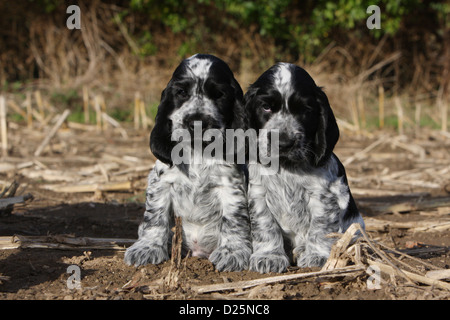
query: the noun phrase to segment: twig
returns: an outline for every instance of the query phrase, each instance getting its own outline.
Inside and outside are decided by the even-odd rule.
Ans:
[[[14,100],[8,100],[8,103],[11,108],[15,110],[14,111],[21,115],[24,119],[27,119],[27,113],[22,109],[20,107]]]
[[[97,130],[102,130],[102,120],[100,102],[100,98],[97,94],[94,99],[94,107],[96,114],[96,120]]]
[[[18,184],[16,180],[14,180],[10,185],[1,192],[0,197],[1,198],[10,197],[14,196],[19,186],[19,182]]]
[[[321,270],[323,271],[328,270],[332,270],[337,268],[344,267],[347,263],[347,259],[342,259],[342,255],[347,249],[350,243],[355,235],[359,229],[357,224],[352,224],[337,242],[333,246],[329,257],[327,261]]]
[[[417,102],[415,106],[415,127],[416,135],[419,132],[421,124],[420,122],[421,118],[421,110],[422,108],[421,104]]]
[[[383,60],[379,62],[370,68],[362,72],[357,76],[355,81],[356,83],[365,81],[365,79],[371,75],[374,72],[382,68],[386,65],[391,63],[397,60],[401,57],[401,52],[395,52]]]
[[[350,102],[351,112],[351,113],[353,124],[356,128],[358,132],[360,130],[359,117],[357,108],[354,97],[352,98]]]
[[[440,207],[445,207],[450,206],[450,197],[435,197],[437,198],[425,199],[420,199],[416,201],[407,200],[403,202],[393,203],[386,203],[386,201],[377,203],[366,201],[359,200],[358,202],[361,206],[367,208],[374,214],[392,213],[396,213],[416,211],[434,209]]]
[[[35,90],[37,91],[34,91],[35,99],[38,106],[39,113],[42,118],[44,118],[44,109],[41,94],[39,90]]]
[[[446,290],[450,290],[450,283],[446,283],[438,280],[429,278],[425,276],[399,269],[402,272],[398,273],[392,266],[379,262],[368,259],[368,263],[377,267],[383,272],[386,273],[391,274],[395,272],[403,277],[408,280],[412,280],[421,283],[433,286],[442,289]]]
[[[29,200],[32,200],[33,198],[32,194],[29,193],[22,196],[18,196],[0,199],[0,210],[2,210],[9,207],[9,206],[20,203],[23,203]]]
[[[172,265],[177,269],[179,269],[181,265],[181,261],[182,241],[182,218],[180,217],[175,217],[175,221],[174,234],[172,240],[171,261],[171,265]]]
[[[358,131],[358,128],[354,125],[351,124],[344,120],[337,117],[336,116],[336,120],[340,128],[343,128],[352,131]]]
[[[32,114],[33,114],[31,98],[31,92],[27,92],[26,95],[26,100],[27,118],[27,126],[28,128],[32,128],[33,124],[33,118]]]
[[[379,128],[382,129],[384,128],[384,88],[381,84],[378,88],[379,106]]]
[[[440,269],[438,270],[432,270],[427,272],[425,276],[428,278],[434,279],[437,280],[450,279],[450,269]]]
[[[145,103],[141,99],[140,104],[141,121],[143,129],[147,129],[148,127],[148,119],[145,108]]]
[[[10,277],[8,276],[4,276],[0,274],[0,285],[2,281],[9,281],[10,279]]]
[[[20,173],[24,176],[31,179],[41,179],[47,181],[59,181],[72,182],[79,181],[81,177],[79,173],[73,172],[68,172],[68,170],[48,170],[50,169],[36,170],[34,167],[29,169],[23,169]]]
[[[206,293],[218,291],[223,291],[240,289],[244,289],[260,285],[289,281],[303,279],[318,277],[333,277],[346,275],[355,274],[359,273],[365,270],[365,266],[347,266],[349,267],[337,268],[337,269],[321,271],[297,274],[283,275],[252,280],[210,285],[202,286],[195,286],[190,289],[199,293]]]
[[[365,111],[364,102],[362,94],[358,94],[357,98],[357,102],[358,112],[360,117],[361,123],[362,128],[366,129],[366,120]]]
[[[417,248],[416,250],[415,248],[413,253],[411,250],[406,250],[400,251],[393,248],[391,248],[386,245],[382,243],[379,243],[380,246],[395,254],[399,255],[402,258],[407,258],[416,262],[420,263],[430,269],[437,269],[439,268],[421,259],[416,258],[411,255],[412,254],[417,252]],[[438,248],[441,249],[443,248]]]
[[[122,127],[119,122],[118,122],[110,116],[104,112],[102,112],[102,117],[104,121],[104,123],[108,122],[109,123],[114,127],[117,128],[123,138],[128,138],[128,135],[125,129],[123,128]]]
[[[391,266],[394,273],[401,276],[406,279],[406,280],[412,284],[413,284],[410,278],[400,269],[392,263],[385,253],[380,250],[369,238],[365,231],[361,226],[361,225],[357,223],[353,223],[348,229],[349,229],[353,226],[358,229],[363,238],[371,249],[384,261],[388,264],[387,265]]]
[[[88,124],[90,120],[89,109],[89,96],[87,87],[83,86],[83,103],[84,117],[84,121],[87,125]]]
[[[172,240],[171,263],[167,277],[164,280],[165,285],[170,289],[174,289],[180,284],[178,283],[181,263],[182,239],[182,217],[175,217],[175,221],[174,234]]]
[[[447,102],[444,99],[440,98],[442,99],[438,99],[438,106],[440,107],[441,113],[441,129],[443,132],[447,132],[448,106]]]
[[[107,129],[108,125],[108,121],[103,121],[104,119],[103,114],[106,114],[106,103],[104,99],[103,95],[100,95],[99,99],[100,105],[101,109],[100,107],[101,112],[100,115],[102,119],[102,127],[103,129]]]
[[[369,152],[375,148],[379,145],[386,143],[387,139],[386,140],[386,135],[382,135],[380,138],[361,151],[350,157],[346,159],[343,163],[344,166],[346,166],[353,162],[355,160],[359,159],[364,156]]]
[[[103,184],[93,184],[71,185],[47,185],[41,186],[41,188],[53,191],[55,192],[72,193],[95,192],[96,191],[131,191],[133,187],[132,181],[121,181],[119,182],[110,182]]]
[[[74,237],[66,235],[40,236],[30,236],[16,235],[12,237],[0,237],[0,249],[31,248],[65,249],[94,249],[117,250],[124,250],[126,245],[130,245],[136,241],[135,239],[111,238]]]
[[[404,115],[404,114],[400,99],[397,95],[394,99],[395,101],[395,105],[397,110],[398,124],[398,131],[401,136],[403,133]]]
[[[0,117],[1,137],[2,149],[2,153],[3,157],[8,155],[8,146],[7,131],[6,112],[7,114],[6,105],[6,99],[4,96],[0,96]]]
[[[141,117],[140,107],[141,103],[140,102],[140,93],[138,92],[135,93],[134,116],[134,126],[136,130],[139,129],[140,123],[140,115]]]
[[[34,154],[35,157],[40,156],[43,150],[47,145],[56,133],[65,120],[69,115],[70,114],[70,110],[66,109],[59,118],[54,126],[50,131],[41,144],[36,150]]]

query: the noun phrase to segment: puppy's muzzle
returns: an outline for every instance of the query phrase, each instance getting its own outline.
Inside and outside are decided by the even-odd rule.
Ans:
[[[278,139],[278,146],[280,153],[288,151],[294,147],[298,142],[299,141],[299,137],[293,136],[289,134],[286,132],[282,131],[276,136]],[[274,137],[270,131],[268,133],[268,144],[270,145],[272,144],[272,140]]]
[[[193,135],[196,127],[198,128],[197,130],[201,129],[202,136],[205,131],[209,129],[215,128],[219,128],[219,127],[216,123],[213,118],[204,114],[198,113],[194,113],[196,114],[191,114],[186,116],[183,120],[183,124],[186,129],[189,130],[190,134]]]
[[[295,144],[296,143],[296,139],[288,135],[287,133],[283,132],[281,132],[279,138],[279,148],[281,152],[290,150]]]

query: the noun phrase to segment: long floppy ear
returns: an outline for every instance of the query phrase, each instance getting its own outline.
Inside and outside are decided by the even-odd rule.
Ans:
[[[173,107],[170,102],[168,97],[167,88],[162,92],[161,101],[159,106],[155,120],[155,125],[151,133],[150,138],[150,148],[155,157],[161,161],[171,166],[172,165],[171,154],[172,150],[175,145],[175,142],[171,140],[172,126],[171,120],[169,118],[169,112]]]
[[[254,121],[252,117],[252,113],[250,109],[252,108],[251,103],[251,102],[256,95],[258,89],[254,87],[250,86],[244,96],[244,115],[247,128],[255,128],[254,123]]]
[[[244,104],[243,99],[244,101],[243,92],[241,88],[241,87],[237,81],[237,80],[233,78],[231,86],[233,86],[235,99],[233,107],[233,119],[231,124],[231,128],[234,129],[238,129],[240,128],[246,130],[247,128],[247,123],[245,113]]]
[[[318,125],[314,143],[314,165],[318,167],[325,164],[325,163],[330,157],[339,138],[339,129],[333,112],[329,104],[328,99],[324,92],[318,87],[316,87],[316,98],[318,102],[320,111]]]

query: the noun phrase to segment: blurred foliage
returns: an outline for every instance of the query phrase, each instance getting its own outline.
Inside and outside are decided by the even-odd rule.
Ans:
[[[2,14],[0,21],[0,76],[1,84],[41,77],[43,68],[37,64],[37,51],[31,51],[31,40],[41,39],[42,48],[38,47],[41,56],[48,59],[49,53],[45,47],[47,29],[41,26],[43,22],[56,28],[65,28],[66,10],[69,4],[80,4],[82,14],[95,7],[98,17],[90,23],[99,22],[100,35],[96,34],[103,49],[118,56],[124,51],[129,52],[141,61],[156,63],[162,68],[196,52],[205,52],[225,56],[232,67],[238,70],[245,64],[255,71],[261,70],[279,60],[309,63],[314,61],[329,44],[344,47],[351,56],[350,60],[358,67],[364,67],[358,65],[383,38],[383,54],[400,51],[402,55],[402,70],[411,71],[402,74],[403,80],[411,79],[415,72],[410,66],[420,61],[436,61],[436,65],[429,68],[430,76],[439,81],[439,71],[446,68],[439,58],[449,50],[450,2],[441,0],[261,0],[254,1],[244,0],[90,0],[69,1],[63,0],[20,0],[0,3]],[[367,29],[366,22],[372,13],[365,12],[372,4],[379,5],[381,14],[381,29]],[[380,55],[370,62],[375,63],[384,58]],[[72,31],[74,40],[80,36]],[[79,39],[80,44],[87,39]]]
[[[158,21],[176,33],[184,32],[189,38],[184,46],[190,49],[201,43],[201,39],[195,36],[209,32],[218,32],[226,27],[232,28],[251,27],[263,36],[275,39],[276,44],[282,48],[298,53],[302,52],[307,60],[311,60],[318,51],[333,40],[333,34],[343,33],[354,30],[356,36],[369,33],[371,37],[378,38],[385,34],[394,35],[403,28],[415,23],[415,27],[429,27],[420,24],[424,20],[418,16],[428,15],[429,21],[433,21],[437,33],[443,33],[444,29],[449,27],[450,2],[446,1],[404,0],[379,0],[375,2],[371,0],[305,0],[281,0],[273,1],[269,0],[247,1],[225,0],[130,0],[129,7],[133,11],[143,13],[152,21]],[[371,14],[365,11],[372,4],[378,5],[381,10],[381,29],[368,30],[365,25],[367,19]],[[185,48],[180,50],[180,54],[190,51]]]
[[[200,49],[204,43],[205,34],[219,33],[227,29],[251,28],[262,36],[275,40],[276,45],[297,55],[302,54],[309,61],[337,35],[351,31],[358,37],[369,35],[376,39],[385,34],[394,35],[409,28],[434,28],[437,35],[443,36],[446,28],[450,28],[450,2],[434,0],[345,0],[261,0],[254,1],[222,0],[123,0],[111,2],[122,10],[115,15],[122,21],[132,14],[139,14],[148,19],[150,25],[162,25],[176,34],[183,33],[187,38],[177,53],[182,56],[190,52]],[[147,28],[133,35],[140,51],[134,53],[143,56],[154,55],[158,50],[153,41],[154,36]],[[368,30],[365,25],[367,18],[371,15],[365,10],[374,3],[381,8],[381,29]],[[49,13],[68,3],[63,0],[27,0],[36,9]]]

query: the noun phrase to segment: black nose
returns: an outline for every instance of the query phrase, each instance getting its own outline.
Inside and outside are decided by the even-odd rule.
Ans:
[[[194,114],[192,115],[186,116],[184,120],[184,123],[187,129],[192,133],[193,133],[196,125],[199,126],[200,124],[202,132],[202,133],[206,130],[212,127],[211,120],[207,116],[200,114]]]
[[[279,143],[279,147],[280,149],[284,149],[285,150],[290,148],[293,147],[295,142],[291,140],[280,140]]]
[[[294,139],[287,134],[288,133],[281,132],[279,135],[279,146],[280,150],[285,150],[289,149],[294,146],[295,142],[295,139]]]

